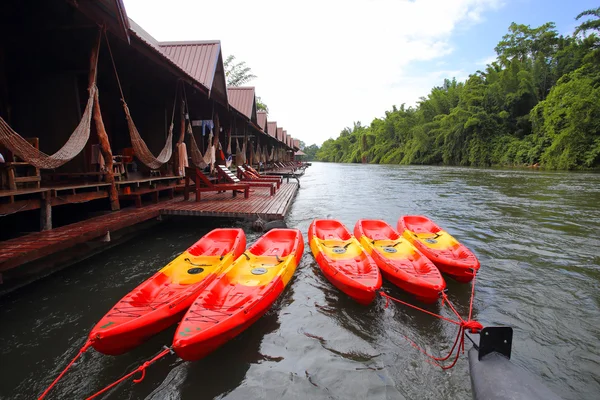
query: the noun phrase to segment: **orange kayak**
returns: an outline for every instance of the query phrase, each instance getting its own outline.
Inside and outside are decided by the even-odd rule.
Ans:
[[[179,321],[184,313],[203,289],[214,280],[242,254],[246,246],[246,238],[242,229],[215,229],[207,234],[170,263],[147,280],[134,289],[118,302],[98,323],[92,330],[89,335],[93,347],[99,352],[110,355],[119,355],[137,346],[150,337]]]
[[[224,270],[221,278],[212,282],[196,299],[183,318],[175,334],[173,341],[173,349],[180,358],[189,361],[197,360],[205,356],[242,332],[262,316],[279,296],[291,279],[302,256],[304,248],[304,240],[299,229],[273,229],[260,238],[230,266]]]
[[[384,277],[400,288],[413,295],[423,302],[431,303],[436,302],[440,297],[440,293],[445,289],[446,284],[441,274],[434,264],[408,241],[404,238],[388,224],[381,220],[360,220],[355,224],[354,234],[364,248],[371,256],[381,271]]]
[[[342,223],[336,220],[314,220],[309,227],[308,235],[311,249],[316,260],[327,279],[335,286],[358,302],[365,305],[371,303],[375,297],[377,290],[381,287],[382,281],[378,267],[358,241],[347,229]]]
[[[480,264],[475,255],[467,248],[425,216],[402,216],[398,222],[398,231],[437,266],[440,271],[448,275],[459,282],[470,282],[480,268]]]

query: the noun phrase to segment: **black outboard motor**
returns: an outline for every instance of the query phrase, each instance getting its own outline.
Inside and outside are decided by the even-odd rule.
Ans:
[[[537,377],[510,361],[513,330],[509,327],[485,327],[480,333],[480,339],[479,346],[473,346],[468,353],[473,396],[474,400],[562,400],[558,396],[548,389]]]

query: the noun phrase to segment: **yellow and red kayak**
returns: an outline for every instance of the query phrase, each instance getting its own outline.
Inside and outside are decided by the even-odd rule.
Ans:
[[[104,316],[92,330],[89,335],[93,347],[99,352],[110,355],[119,355],[137,346],[150,337],[179,321],[184,313],[203,289],[214,280],[242,254],[246,246],[246,238],[242,229],[215,229],[207,234],[170,263],[125,296]]]
[[[310,225],[308,233],[311,250],[326,278],[335,286],[361,304],[370,304],[375,297],[377,290],[381,287],[382,281],[378,267],[358,241],[347,229],[342,223],[336,220],[314,220]]]
[[[262,316],[279,296],[291,279],[302,256],[304,248],[304,240],[299,229],[272,229],[260,238],[230,266],[223,272],[223,276],[209,285],[196,299],[183,318],[175,334],[173,341],[173,349],[183,360],[192,361],[202,358],[242,332]]]
[[[434,264],[408,241],[404,238],[388,224],[381,220],[358,220],[355,226],[354,234],[364,248],[371,256],[381,271],[384,277],[400,288],[413,295],[423,302],[432,303],[439,299],[441,292],[445,289],[446,284],[441,274]]]
[[[425,216],[418,216],[410,215],[400,217],[397,228],[399,232],[434,263],[441,272],[445,273],[457,281],[466,283],[471,281],[479,269],[480,264],[475,255],[467,248]]]

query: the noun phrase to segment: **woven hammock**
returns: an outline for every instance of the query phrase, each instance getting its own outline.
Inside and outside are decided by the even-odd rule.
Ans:
[[[152,169],[157,169],[170,160],[172,153],[173,129],[173,124],[172,122],[169,128],[167,138],[165,145],[157,157],[155,157],[149,149],[144,141],[141,137],[131,117],[129,109],[125,101],[123,101],[123,107],[125,112],[132,146],[134,150],[134,155],[145,165]]]
[[[274,159],[274,153],[275,147],[273,146],[271,150],[271,152],[269,156],[269,161],[273,161]]]
[[[145,165],[152,169],[157,169],[170,160],[173,148],[173,117],[168,132],[167,139],[165,145],[157,157],[153,155],[140,135],[131,116],[122,88],[108,37],[105,32],[106,41],[121,97],[126,117],[131,143],[134,150],[134,155]],[[174,99],[173,116],[175,107],[175,101]]]
[[[14,154],[37,168],[44,169],[55,169],[67,163],[80,153],[86,145],[90,135],[91,119],[94,101],[95,93],[97,89],[95,84],[89,89],[89,96],[84,113],[80,122],[67,141],[56,153],[49,155],[37,149],[15,131],[0,116],[0,142]]]
[[[267,146],[265,145],[262,150],[261,153],[261,161],[264,163],[266,163],[268,158],[267,150]]]
[[[225,154],[225,165],[227,168],[231,167],[231,164],[233,164],[233,157],[231,153],[231,130],[229,133],[229,140],[227,143],[227,154]]]
[[[207,165],[204,161],[204,157],[199,149],[191,128],[187,132],[190,138],[190,154],[192,159],[192,163],[197,167],[201,169],[205,169]]]
[[[56,153],[49,155],[37,149],[25,139],[10,127],[6,121],[0,117],[0,142],[15,155],[37,168],[44,169],[55,169],[67,163],[80,153],[84,148],[90,136],[91,120],[94,102],[97,90],[96,84],[97,74],[97,63],[100,47],[99,40],[91,56],[90,69],[91,76],[88,88],[88,100],[80,122],[67,141]]]
[[[211,165],[214,163],[215,159],[215,150],[213,142],[213,135],[212,131],[211,131],[208,138],[208,146],[206,151],[203,157],[203,159],[206,165]]]
[[[236,166],[240,166],[246,163],[246,146],[245,141],[242,148],[240,148],[239,143],[237,137],[236,140]]]
[[[254,164],[258,164],[260,161],[260,147],[258,141],[257,142],[256,149],[254,153],[254,158],[253,160]]]

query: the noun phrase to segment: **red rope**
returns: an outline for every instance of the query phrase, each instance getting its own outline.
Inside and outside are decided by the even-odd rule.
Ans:
[[[86,399],[90,400],[95,398],[106,392],[137,373],[141,371],[141,376],[137,379],[132,380],[134,383],[138,383],[142,381],[145,377],[146,368],[161,358],[170,353],[171,349],[167,348],[151,359],[145,362],[136,369],[117,380],[91,396]]]
[[[456,325],[460,327],[452,347],[448,354],[444,357],[436,357],[430,354],[405,335],[403,335],[411,344],[414,347],[429,358],[428,362],[445,370],[449,369],[455,366],[461,353],[464,353],[465,341],[465,331],[469,330],[472,333],[476,334],[480,332],[483,327],[479,322],[472,320],[473,303],[475,291],[475,276],[472,281],[472,286],[470,299],[468,319],[464,320],[444,292],[441,293],[442,299],[442,306],[447,304],[459,321],[456,321],[438,314],[429,311],[414,305],[388,295],[382,291],[378,293],[387,300],[385,306],[387,309],[390,300],[403,304],[412,308]],[[454,359],[450,365],[442,365],[440,362],[449,360],[453,353],[455,355]]]
[[[79,351],[78,353],[64,369],[58,376],[51,384],[40,396],[37,400],[42,400],[58,382],[66,373],[70,368],[83,353],[92,345],[92,341],[90,340],[89,339]]]

